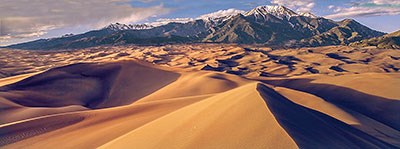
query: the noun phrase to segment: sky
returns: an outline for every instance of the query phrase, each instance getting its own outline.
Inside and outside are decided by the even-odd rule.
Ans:
[[[310,12],[316,15],[338,21],[347,18],[354,19],[367,26],[373,29],[389,33],[400,29],[400,0],[83,0],[0,0],[0,46],[30,41],[45,38],[49,38],[58,37],[69,33],[77,34],[86,32],[91,30],[100,29],[112,23],[118,22],[128,24],[152,23],[156,24],[176,20],[181,21],[194,20],[206,15],[214,12],[223,13],[248,11],[258,6],[265,5],[283,5],[297,12]]]

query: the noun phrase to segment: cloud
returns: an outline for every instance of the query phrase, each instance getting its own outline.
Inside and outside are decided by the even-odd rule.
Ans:
[[[50,30],[78,26],[86,26],[89,28],[100,28],[114,22],[131,23],[145,20],[149,18],[168,13],[171,10],[162,6],[164,5],[159,5],[145,8],[135,7],[130,5],[129,0],[87,0],[83,1],[79,0],[1,0],[0,11],[0,42],[4,42],[8,40],[33,37],[40,36],[47,33]]]
[[[373,0],[372,2],[376,4],[384,4],[399,5],[400,3],[400,1],[396,0]]]
[[[349,8],[339,8],[334,11],[337,12],[337,13],[325,16],[327,18],[333,19],[342,18],[352,17],[371,16],[392,15],[395,15],[400,14],[400,9],[394,8],[377,8],[359,7],[351,7]]]
[[[154,2],[156,0],[134,0],[138,2],[147,3]]]
[[[231,8],[231,9],[224,10],[220,10],[216,12],[205,14],[198,17],[197,19],[201,19],[216,18],[227,16],[235,15],[240,13],[244,13],[246,11]]]
[[[271,3],[274,4],[282,5],[290,8],[291,9],[295,10],[299,12],[311,12],[312,8],[316,5],[315,4],[314,0],[271,0]]]
[[[335,19],[341,18],[356,17],[378,16],[387,15],[399,15],[400,13],[400,1],[386,0],[370,0],[372,1],[365,2],[355,3],[350,7],[332,7],[333,11],[335,13],[325,16],[326,18]]]

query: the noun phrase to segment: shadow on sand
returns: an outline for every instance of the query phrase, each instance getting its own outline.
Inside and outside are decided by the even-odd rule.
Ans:
[[[353,127],[317,111],[298,105],[289,100],[272,89],[260,83],[257,88],[266,103],[267,106],[280,124],[294,140],[300,148],[396,148],[371,136]]]

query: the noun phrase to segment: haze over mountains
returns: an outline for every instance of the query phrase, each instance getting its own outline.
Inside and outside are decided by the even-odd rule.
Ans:
[[[44,39],[18,44],[8,46],[7,48],[27,49],[40,49],[44,50],[51,49],[66,49],[81,48],[104,45],[140,44],[145,45],[176,43],[197,43],[201,42],[212,43],[260,44],[269,46],[288,47],[320,46],[331,45],[344,45],[365,39],[383,36],[385,33],[371,29],[351,19],[347,19],[340,21],[335,21],[321,17],[318,17],[310,13],[297,13],[283,6],[259,6],[247,12],[226,15],[215,17],[204,17],[200,19],[183,23],[173,22],[159,26],[154,26],[149,24],[133,25],[127,25],[118,23],[110,25],[102,29],[87,32],[82,34],[65,36],[57,38]]]

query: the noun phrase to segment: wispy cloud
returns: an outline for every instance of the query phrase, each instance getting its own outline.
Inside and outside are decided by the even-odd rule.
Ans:
[[[327,18],[334,19],[352,17],[372,16],[393,15],[399,15],[400,13],[400,1],[388,0],[369,0],[371,1],[363,2],[353,2],[350,7],[338,7],[334,6],[329,8],[334,10],[334,13],[329,15],[325,16]]]
[[[151,17],[155,17],[170,12],[170,9],[166,8],[162,5],[159,5],[146,8],[133,7],[129,4],[130,0],[87,0],[83,1],[79,0],[10,0],[1,0],[0,9],[0,42],[5,42],[8,40],[33,37],[45,34],[50,30],[76,26],[86,26],[89,28],[99,28],[113,22],[130,23],[146,20]]]
[[[147,3],[154,2],[156,0],[135,0],[132,2],[138,1],[136,2],[140,2]]]
[[[396,0],[372,0],[373,3],[378,4],[387,4],[396,5],[400,5],[400,1]]]

